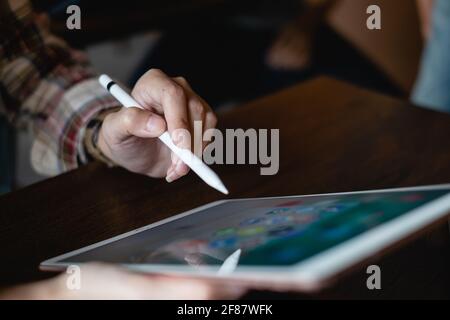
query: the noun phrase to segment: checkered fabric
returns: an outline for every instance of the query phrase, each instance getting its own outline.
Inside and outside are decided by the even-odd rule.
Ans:
[[[82,52],[71,49],[64,41],[51,34],[48,27],[49,23],[45,16],[34,12],[29,2],[25,0],[0,0],[0,93],[5,104],[4,111],[11,122],[18,126],[28,125],[32,127],[35,138],[31,152],[32,165],[40,174],[53,175],[73,169],[93,159],[104,160],[98,156],[99,152],[90,152],[86,150],[93,150],[92,139],[85,139],[96,135],[91,133],[86,136],[86,131],[99,129],[99,125],[89,125],[93,122],[98,124],[106,112],[118,106],[118,102],[96,82],[97,76]]]

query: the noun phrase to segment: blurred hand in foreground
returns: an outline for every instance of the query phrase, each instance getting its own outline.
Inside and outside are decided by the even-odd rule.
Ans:
[[[86,264],[80,268],[80,290],[70,290],[67,284],[69,275],[65,273],[51,279],[7,289],[0,292],[0,299],[34,300],[46,299],[65,300],[80,299],[89,300],[96,299],[117,300],[122,299],[126,300],[131,299],[161,300],[166,299],[180,300],[234,299],[244,294],[243,290],[235,285],[229,286],[221,282],[220,284],[201,280],[155,275],[150,275],[135,273],[114,266],[103,264]]]

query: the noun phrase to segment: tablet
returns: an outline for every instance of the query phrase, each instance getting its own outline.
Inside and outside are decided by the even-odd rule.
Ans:
[[[40,267],[45,270],[64,270],[67,266],[96,261],[118,264],[142,272],[217,278],[304,291],[321,288],[347,270],[366,261],[433,224],[446,219],[450,210],[450,185],[433,186],[315,195],[227,200],[215,202],[124,234],[42,262]],[[236,259],[234,267],[226,272],[219,272],[225,261],[233,254]]]

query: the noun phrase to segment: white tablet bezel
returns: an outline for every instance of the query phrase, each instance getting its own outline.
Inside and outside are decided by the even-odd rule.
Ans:
[[[403,239],[448,216],[450,211],[450,190],[449,193],[396,218],[309,258],[291,266],[238,266],[234,272],[226,275],[217,273],[219,267],[201,267],[194,269],[189,266],[157,265],[141,264],[123,264],[122,266],[141,272],[152,273],[160,273],[172,275],[186,275],[197,277],[217,278],[251,283],[283,288],[289,288],[301,290],[314,290],[320,288],[334,276],[396,244]],[[213,207],[223,203],[244,200],[269,199],[288,199],[292,198],[330,196],[370,194],[386,192],[420,191],[450,189],[450,185],[450,184],[362,191],[294,196],[259,198],[236,199],[217,201],[188,211],[126,233],[47,260],[40,264],[41,270],[56,271],[64,270],[71,264],[59,262],[68,258],[136,234],[190,215],[199,211]]]

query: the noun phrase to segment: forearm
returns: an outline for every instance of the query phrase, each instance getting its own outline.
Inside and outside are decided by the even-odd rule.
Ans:
[[[26,3],[18,8],[7,7],[9,2],[0,0],[2,9],[1,16],[3,23],[0,32],[0,86],[2,97],[5,101],[8,118],[15,123],[27,123],[33,128],[35,139],[31,153],[33,165],[37,171],[46,175],[53,175],[75,168],[89,160],[85,151],[84,136],[88,123],[103,110],[117,106],[117,102],[97,83],[95,74],[84,55],[71,49],[61,40],[51,35],[45,25],[41,25],[36,20],[30,6]]]

